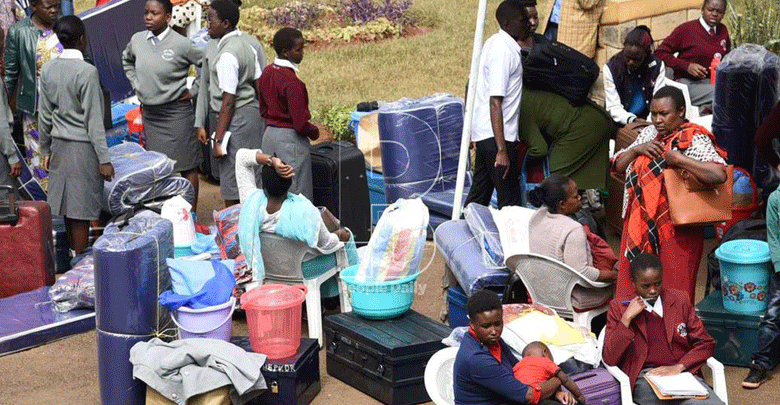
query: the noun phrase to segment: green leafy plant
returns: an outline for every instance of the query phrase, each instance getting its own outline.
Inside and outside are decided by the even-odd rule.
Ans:
[[[317,113],[314,114],[313,120],[320,123],[330,131],[334,140],[347,141],[355,143],[355,137],[349,126],[350,118],[354,108],[353,106],[334,106],[332,107],[326,107]]]
[[[780,53],[780,4],[776,1],[754,0],[744,0],[741,12],[737,12],[729,2],[729,17],[727,21],[734,48],[745,43],[749,43],[761,45],[775,53]]]

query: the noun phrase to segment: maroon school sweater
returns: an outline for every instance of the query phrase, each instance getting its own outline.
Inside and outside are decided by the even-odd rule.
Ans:
[[[688,66],[692,63],[696,63],[708,69],[715,54],[719,53],[722,59],[731,50],[731,44],[727,27],[721,23],[717,26],[715,36],[708,33],[701,24],[698,18],[680,25],[658,46],[654,55],[661,59],[666,65],[674,70],[674,80],[681,78],[696,79],[687,73]],[[679,53],[676,57],[673,53]]]

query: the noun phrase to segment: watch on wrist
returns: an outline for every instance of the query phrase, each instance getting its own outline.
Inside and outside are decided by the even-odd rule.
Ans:
[[[274,156],[270,156],[265,164],[265,166],[272,167],[273,167],[272,161],[273,157]]]

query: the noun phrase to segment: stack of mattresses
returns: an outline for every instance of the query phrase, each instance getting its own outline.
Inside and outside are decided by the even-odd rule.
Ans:
[[[727,150],[729,163],[752,172],[760,187],[767,187],[766,180],[775,169],[768,168],[765,162],[757,156],[753,142],[756,131],[778,100],[778,89],[780,69],[780,58],[759,45],[745,44],[730,52],[719,65],[716,78],[716,86],[713,110],[713,133],[716,137],[719,146]]]

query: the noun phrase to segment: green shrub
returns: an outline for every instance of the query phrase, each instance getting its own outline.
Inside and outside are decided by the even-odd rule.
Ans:
[[[776,53],[780,53],[780,2],[775,1],[757,0],[744,0],[742,5],[741,12],[737,12],[729,2],[729,17],[727,21],[733,44],[733,48],[745,43],[749,43],[761,45],[765,47],[772,52]]]
[[[334,140],[345,141],[355,143],[355,137],[349,126],[350,118],[355,107],[349,106],[334,106],[324,108],[318,113],[314,114],[313,120],[325,126],[331,133]]]

